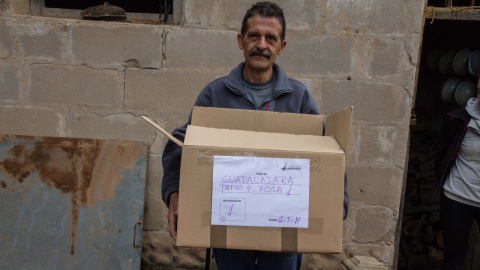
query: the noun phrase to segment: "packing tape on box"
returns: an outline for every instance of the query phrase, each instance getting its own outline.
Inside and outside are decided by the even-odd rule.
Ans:
[[[324,226],[324,219],[322,218],[310,218],[309,220],[309,224],[308,229],[305,229],[306,230],[310,233],[318,234],[319,235],[323,234]],[[303,230],[305,230],[304,229],[300,229]]]
[[[294,252],[298,251],[298,229],[296,228],[281,228],[281,251],[286,252]]]
[[[281,250],[284,252],[298,252],[298,234],[303,230],[308,230],[308,232],[320,235],[323,234],[324,224],[324,218],[318,219],[309,219],[309,229],[297,228],[281,228]]]
[[[294,252],[298,250],[298,228],[281,228],[281,251]],[[227,226],[212,225],[210,232],[210,246],[217,248],[227,248]]]
[[[211,247],[220,248],[225,248],[228,246],[226,245],[227,239],[227,226],[216,225],[212,225],[210,231],[210,245]]]
[[[298,237],[299,231],[306,230],[310,233],[319,234],[319,235],[323,234],[324,226],[324,218],[317,218],[315,219],[310,219],[308,229],[298,228],[281,228],[281,251],[286,252],[298,252]],[[210,212],[206,211],[202,214],[202,226],[210,226],[210,246],[217,248],[227,248],[227,226],[215,225],[210,225]]]
[[[251,157],[255,157],[258,155],[252,152],[242,152],[244,151],[236,152],[232,152],[228,151],[227,153],[219,154],[221,153],[215,152],[215,153],[210,150],[205,150],[203,151],[198,151],[197,156],[197,165],[203,165],[203,166],[207,165],[211,166],[213,164],[215,155],[226,156],[232,156]]]
[[[197,165],[204,165],[202,166],[208,165],[212,165],[213,163],[214,156],[211,153],[211,151],[199,151],[197,154]]]
[[[213,164],[215,155],[209,150],[205,150],[207,151],[199,151],[197,154],[197,165],[202,166],[210,166]],[[325,161],[316,156],[310,158],[310,172],[319,172],[326,166],[330,166],[335,164],[326,164]],[[237,156],[241,156],[252,157],[257,156],[257,155],[250,152],[234,152],[236,153],[231,153],[228,155]]]

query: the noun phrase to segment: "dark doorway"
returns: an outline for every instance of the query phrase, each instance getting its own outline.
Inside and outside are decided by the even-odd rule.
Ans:
[[[423,36],[414,113],[416,117],[416,123],[411,125],[409,161],[407,179],[405,190],[399,257],[397,270],[433,270],[440,269],[440,265],[443,259],[443,243],[440,222],[438,195],[439,184],[436,179],[434,158],[437,141],[441,131],[443,119],[446,113],[461,106],[457,101],[442,97],[442,90],[447,80],[454,78],[460,83],[469,80],[475,82],[476,77],[471,74],[458,74],[452,67],[452,60],[442,67],[440,62],[448,58],[443,56],[449,52],[454,56],[463,50],[472,52],[480,49],[480,21],[436,20],[426,19]],[[480,258],[474,241],[478,241],[478,231],[473,231],[471,239],[472,247],[464,269],[473,270],[480,269],[475,261],[475,257]],[[470,6],[472,0],[458,1],[453,0],[452,4]],[[430,0],[429,5],[445,6],[446,1]],[[444,69],[450,65],[450,69]]]

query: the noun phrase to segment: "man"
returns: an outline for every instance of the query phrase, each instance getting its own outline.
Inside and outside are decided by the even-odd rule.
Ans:
[[[282,9],[276,3],[264,2],[258,2],[248,10],[242,22],[241,33],[237,35],[238,46],[243,51],[245,62],[233,69],[229,75],[215,80],[207,85],[199,95],[195,103],[196,106],[260,110],[309,114],[319,114],[315,101],[306,87],[298,81],[287,77],[284,71],[275,63],[276,57],[282,53],[287,43],[285,39],[286,24]],[[222,270],[249,269],[259,269],[292,270],[300,268],[301,255],[294,253],[282,253],[240,250],[214,249],[214,255],[218,268]],[[165,202],[169,207],[168,218],[170,234],[176,240],[176,227],[178,203],[178,192],[181,154],[181,148],[169,140],[165,147],[163,156],[164,176],[162,184],[162,195]],[[173,135],[182,140],[184,139],[186,128],[190,120],[185,125],[174,130]],[[344,205],[344,219],[348,210],[348,195],[345,190]]]

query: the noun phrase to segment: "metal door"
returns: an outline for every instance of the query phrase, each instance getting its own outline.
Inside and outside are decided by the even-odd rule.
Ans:
[[[147,148],[146,143],[116,140],[101,140],[43,137],[38,138],[0,135],[0,269],[140,269],[142,227],[146,173]]]

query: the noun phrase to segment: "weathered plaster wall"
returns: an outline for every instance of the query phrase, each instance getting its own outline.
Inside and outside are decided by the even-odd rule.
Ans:
[[[237,0],[183,0],[182,25],[149,25],[48,18],[28,15],[28,1],[14,0],[0,0],[0,133],[28,135],[140,140],[151,143],[146,199],[142,261],[144,269],[197,269],[203,268],[204,249],[176,248],[168,233],[165,207],[161,199],[161,153],[167,139],[139,117],[146,115],[156,120],[159,125],[170,131],[185,121],[199,91],[211,80],[227,73],[242,60],[242,54],[235,42],[244,12],[255,1]],[[408,142],[409,119],[413,100],[424,5],[423,1],[339,0],[278,0],[287,16],[287,48],[277,60],[289,74],[308,85],[324,114],[346,106],[354,105],[354,119],[347,156],[351,213],[344,224],[344,253],[337,255],[306,255],[303,269],[338,269],[340,261],[355,254],[373,256],[388,266],[394,265],[405,164]]]

